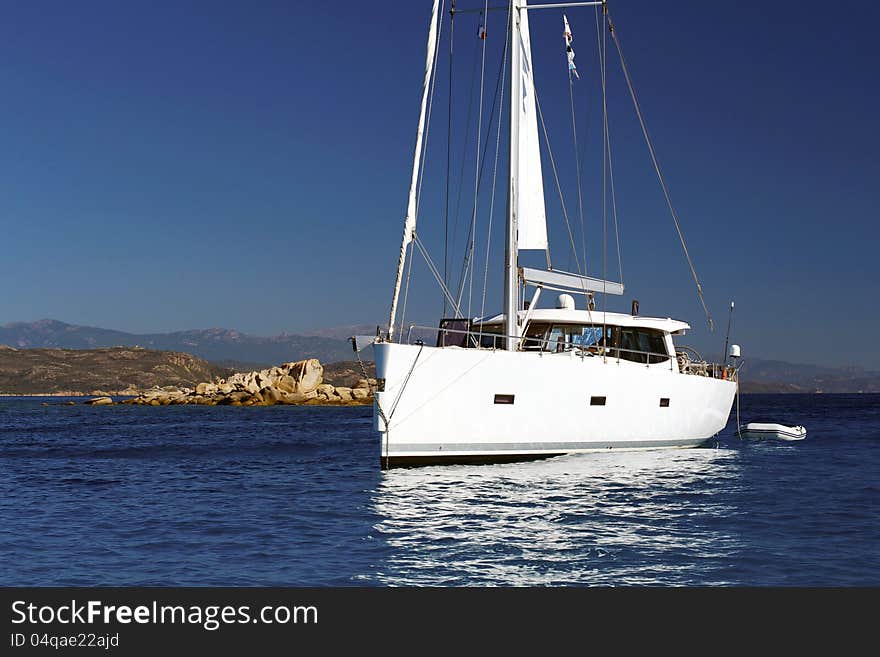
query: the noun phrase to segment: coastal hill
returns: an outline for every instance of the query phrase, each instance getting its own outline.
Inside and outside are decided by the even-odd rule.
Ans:
[[[17,349],[0,345],[0,394],[107,394],[135,394],[137,390],[163,386],[193,386],[199,382],[229,375],[232,371],[185,353],[120,347],[84,350],[62,349]]]
[[[106,394],[123,395],[135,395],[154,388],[193,388],[202,383],[225,379],[234,375],[233,369],[214,364],[186,353],[123,347],[78,350],[72,349],[17,349],[0,344],[0,394],[17,395],[49,394],[54,395]],[[364,369],[355,361],[330,363],[323,367],[321,383],[333,388],[353,389],[363,385]],[[372,363],[364,363],[369,378],[373,378],[375,369]]]

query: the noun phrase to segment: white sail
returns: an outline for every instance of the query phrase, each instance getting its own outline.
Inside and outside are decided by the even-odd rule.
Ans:
[[[542,171],[539,145],[537,116],[528,19],[527,2],[523,1],[519,13],[519,30],[515,37],[515,46],[519,49],[520,76],[518,107],[519,119],[515,178],[516,182],[515,210],[518,231],[517,244],[519,249],[532,249],[545,250],[548,246]]]

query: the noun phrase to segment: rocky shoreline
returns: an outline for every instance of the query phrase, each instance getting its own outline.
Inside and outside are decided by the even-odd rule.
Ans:
[[[306,359],[256,371],[235,374],[225,379],[217,378],[213,381],[199,383],[193,388],[172,386],[147,390],[120,402],[114,402],[110,395],[97,396],[83,402],[89,405],[110,405],[115,403],[152,406],[191,405],[271,406],[276,405],[328,405],[343,406],[372,404],[376,379],[360,379],[354,387],[337,387],[323,382],[323,367],[317,359]]]

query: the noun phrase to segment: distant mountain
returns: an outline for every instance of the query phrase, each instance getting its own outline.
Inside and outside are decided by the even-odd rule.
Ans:
[[[776,360],[746,359],[741,370],[741,388],[743,392],[846,393],[880,393],[880,372],[874,372],[852,367],[836,368],[804,364],[796,364]]]
[[[156,350],[185,352],[207,360],[230,366],[245,364],[263,367],[306,358],[316,358],[327,363],[352,359],[352,350],[348,341],[337,337],[308,336],[287,334],[271,337],[252,336],[233,330],[216,328],[151,334],[134,334],[114,330],[74,325],[49,319],[28,323],[11,323],[0,326],[0,343],[17,348],[42,348],[87,349],[121,346],[132,347],[137,346]]]
[[[332,338],[346,340],[351,336],[360,335],[376,335],[377,324],[358,324],[318,329],[302,333],[303,336]],[[382,327],[384,331],[384,325]]]

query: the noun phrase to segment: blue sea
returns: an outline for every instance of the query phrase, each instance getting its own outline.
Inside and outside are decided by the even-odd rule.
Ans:
[[[63,406],[57,398],[0,398],[0,585],[321,586],[845,586],[880,585],[880,395],[746,395],[742,397],[742,421],[757,417],[791,417],[808,428],[806,440],[743,442],[733,435],[734,421],[706,448],[576,455],[520,464],[433,467],[380,472],[370,408]]]

